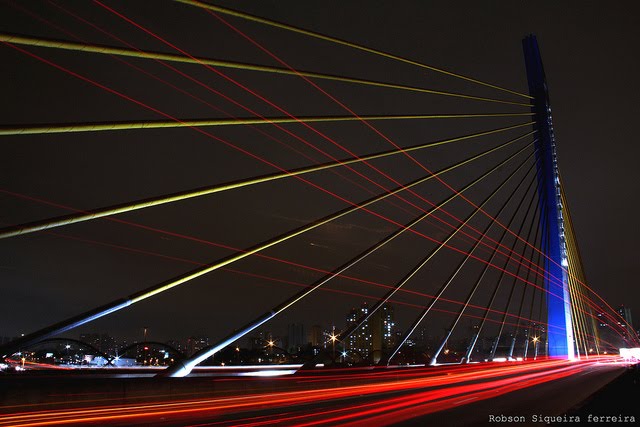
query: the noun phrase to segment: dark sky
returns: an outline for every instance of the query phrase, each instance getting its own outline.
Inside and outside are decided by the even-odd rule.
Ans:
[[[634,142],[638,68],[636,11],[632,2],[482,2],[343,2],[236,1],[216,3],[342,38],[522,92],[527,92],[521,38],[535,32],[541,47],[552,103],[560,168],[590,286],[612,305],[626,304],[640,317],[634,262],[638,257],[638,228],[634,226],[638,189],[637,155],[640,149]],[[273,172],[270,168],[190,129],[153,130],[1,137],[0,189],[80,209],[88,209]],[[194,265],[173,258],[207,263],[230,254],[229,250],[101,220],[53,230],[65,236],[40,233],[0,241],[0,336],[28,332],[190,270]],[[129,221],[238,248],[245,248],[346,206],[300,182],[287,180],[119,216]],[[294,293],[294,286],[220,270],[81,329],[137,338],[144,325],[155,339],[181,338],[194,334],[221,336]],[[5,46],[1,46],[2,125],[160,119],[157,115]],[[516,97],[375,56],[233,18],[223,18],[295,68],[518,101]],[[127,58],[128,62],[201,98],[201,102],[183,95],[108,56],[25,47],[29,51],[181,119],[225,117],[211,105],[238,116],[251,115],[155,62]],[[105,3],[193,55],[276,66],[276,62],[202,10],[175,2],[107,2]],[[73,35],[93,43],[124,46],[54,6],[58,5],[141,49],[176,53],[93,2],[44,2],[0,3],[0,31],[71,40]],[[394,230],[390,224],[360,213],[267,252],[271,255],[329,271]],[[524,108],[321,81],[320,86],[360,114],[399,114],[523,112]],[[220,70],[296,115],[343,115],[344,111],[298,78]],[[373,124],[402,147],[524,121],[520,118],[455,121],[387,122]],[[352,275],[388,285],[398,280],[434,245],[413,236],[403,236],[398,243],[354,271]],[[321,292],[269,327],[276,329],[289,322],[343,326],[345,313],[364,298]],[[285,168],[305,166],[310,161],[249,128],[205,129]],[[389,144],[359,123],[313,125],[359,155],[388,149]],[[0,193],[0,220],[6,226],[69,213],[63,209],[10,196]],[[177,68],[266,116],[283,115],[203,67],[181,64]],[[320,274],[251,257],[230,267],[244,272],[308,284]],[[482,150],[506,137],[415,154],[431,171]],[[358,202],[371,195],[334,174],[313,175],[314,182]],[[442,256],[410,290],[432,292],[458,258]],[[375,163],[400,182],[416,179],[422,171],[405,159]],[[285,127],[339,159],[350,156],[298,124]],[[320,162],[327,159],[292,137],[263,125],[261,129]],[[499,160],[495,158],[445,180],[457,189]],[[341,280],[334,288],[376,297],[385,291]],[[407,223],[411,213],[388,205],[376,211]],[[440,201],[448,195],[439,184],[420,189],[427,198]],[[406,326],[417,309],[398,305],[399,326]],[[477,265],[450,298],[461,299]],[[471,211],[462,203],[454,203],[450,210],[462,218]],[[471,198],[479,204],[492,188],[488,183]],[[441,240],[445,234],[431,225],[421,231]],[[360,177],[348,176],[369,189],[376,188]],[[391,189],[394,183],[377,175],[376,180]],[[130,252],[121,247],[151,252],[165,257]],[[376,174],[359,165],[356,169],[374,178]],[[494,185],[514,168],[502,170]],[[410,294],[399,300],[418,304]]]

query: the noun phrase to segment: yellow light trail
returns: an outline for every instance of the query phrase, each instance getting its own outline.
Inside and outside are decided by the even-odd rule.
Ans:
[[[227,15],[289,31],[341,45],[398,61],[467,81],[529,99],[534,99],[531,96],[515,91],[452,72],[416,61],[351,42],[293,26],[218,6],[194,0],[173,0],[178,2]]]
[[[36,47],[40,47],[109,55],[123,56],[164,61],[176,62],[252,71],[298,76],[372,86],[445,96],[512,105],[531,107],[532,104],[507,101],[458,93],[388,83],[305,71],[294,71],[282,68],[219,60],[207,58],[189,57],[173,54],[137,50],[100,45],[79,43],[61,40],[25,36],[8,33],[0,33],[0,42]]]
[[[7,238],[96,219],[104,217],[180,201],[253,185],[324,170],[328,170],[337,167],[391,156],[405,152],[409,152],[498,133],[531,125],[531,122],[472,134],[414,146],[398,150],[392,150],[345,160],[271,174],[245,180],[215,185],[171,194],[159,197],[146,199],[124,204],[116,205],[39,221],[7,227],[0,229],[0,239]]]

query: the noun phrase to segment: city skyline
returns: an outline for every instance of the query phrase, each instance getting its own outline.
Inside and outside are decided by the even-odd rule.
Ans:
[[[364,302],[358,307],[354,307],[346,314],[342,326],[331,323],[307,325],[300,323],[288,324],[285,331],[265,329],[256,331],[212,356],[204,365],[243,365],[308,361],[315,356],[333,357],[333,363],[348,364],[375,364],[387,359],[402,337],[402,329],[394,323],[394,307],[388,304],[340,343],[333,338],[350,327],[362,316],[366,316],[369,308],[368,302]],[[149,329],[142,327],[138,339],[114,337],[104,332],[81,333],[78,338],[60,337],[24,349],[23,354],[31,354],[30,360],[58,364],[85,364],[99,366],[106,364],[109,356],[117,362],[116,366],[133,367],[142,364],[164,365],[174,361],[176,357],[188,357],[211,344],[210,337],[203,335],[189,334],[180,338],[157,339]],[[495,337],[483,337],[473,353],[473,357],[487,360],[504,358],[509,359],[535,357],[547,341],[545,330],[536,324],[523,325],[519,336],[510,334],[499,340]],[[410,336],[406,345],[399,354],[400,363],[427,363],[440,342],[436,332],[423,327]],[[596,348],[579,349],[590,355],[614,353],[626,344],[610,330],[607,322],[612,322],[598,313],[600,341]],[[465,339],[448,341],[442,356],[453,361],[462,356],[469,346]],[[629,308],[621,304],[616,310],[621,318],[616,321],[620,327],[626,328],[624,321],[633,326],[632,314]],[[470,320],[467,327],[471,335],[477,332],[477,325]],[[9,342],[12,338],[0,335],[0,345]],[[268,358],[280,351],[284,352],[281,359]],[[79,356],[77,360],[69,357],[74,355]]]

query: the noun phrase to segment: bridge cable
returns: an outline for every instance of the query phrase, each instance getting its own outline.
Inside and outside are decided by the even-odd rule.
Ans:
[[[525,331],[525,336],[523,354],[523,359],[527,359],[528,355],[530,334],[537,324],[539,324],[542,318],[542,302],[545,295],[545,291],[548,292],[546,280],[548,276],[547,268],[545,266],[545,275],[535,277],[534,282],[538,283],[541,279],[543,284],[533,288],[528,317],[529,324]],[[547,215],[544,214],[548,208],[546,195],[547,191],[546,187],[543,187],[542,204],[539,208],[539,218],[538,216],[540,235],[538,255],[538,263],[543,256],[543,262],[547,263],[550,258],[546,255],[547,251],[549,235],[547,224]],[[538,292],[540,295],[540,307],[537,322],[534,322],[534,306]],[[535,339],[534,344],[535,349],[537,352],[537,342],[546,342],[547,338],[543,341],[542,338],[542,332],[538,336],[534,336]],[[532,247],[536,248],[536,241]],[[524,294],[521,303],[524,302]],[[523,309],[521,304],[520,310]],[[546,325],[549,327],[552,325]]]
[[[181,53],[194,59],[194,57],[184,50],[180,48],[119,12],[107,6],[98,0],[94,0],[95,3],[112,13],[133,26]],[[292,117],[295,117],[276,104],[270,101],[261,95],[245,86],[216,69],[209,66],[205,65],[206,68],[240,88],[256,97],[267,104]],[[310,126],[303,123],[305,127],[312,131],[341,149],[352,155],[354,154],[325,134]],[[379,169],[368,163],[367,166],[394,182],[399,185],[399,182]],[[406,153],[407,157],[427,172],[432,173],[425,166]],[[364,123],[397,148],[399,147],[389,139],[366,122]],[[455,191],[455,189],[439,178],[435,178],[451,191]],[[337,101],[316,85],[311,83],[317,88],[338,103],[344,108],[349,109]],[[415,192],[410,191],[411,194],[416,196],[425,201],[430,202]],[[462,196],[465,201],[475,207],[475,204],[470,200]],[[486,212],[482,213],[486,215],[495,221],[495,218],[491,218]],[[511,234],[515,234],[512,231],[508,230]],[[497,223],[504,228],[504,225]],[[447,211],[443,212],[450,215]],[[377,186],[383,187],[376,183]]]
[[[523,292],[520,301],[518,312],[518,320],[513,332],[508,358],[512,359],[516,344],[521,323],[527,291],[530,287],[523,287]],[[538,243],[538,238],[540,238],[540,248],[542,237],[539,232],[543,228],[543,224],[546,222],[546,218],[542,214],[542,210],[538,209],[538,222],[540,226],[535,228],[536,232],[533,241],[534,245]],[[542,256],[541,252],[535,252],[531,248],[532,258],[537,255],[537,263],[541,261]],[[532,298],[534,298],[537,287],[532,287]],[[528,281],[530,277],[530,271],[527,271],[526,277]],[[546,205],[546,200],[543,199],[542,203]],[[532,323],[532,318],[529,318],[529,322]],[[524,339],[528,341],[528,338]]]
[[[272,58],[292,71],[296,71],[295,69],[256,41],[220,17],[209,12],[220,21],[260,49]],[[347,106],[334,97],[315,83],[303,76],[299,76],[335,103],[353,115],[357,117],[357,114]],[[107,7],[103,6],[104,7],[122,18],[175,49],[181,50],[163,39],[140,26],[122,15]],[[397,148],[398,146],[389,138],[368,122],[362,121],[369,128],[388,142]],[[425,171],[430,173],[429,169],[410,155],[406,153],[406,157]],[[455,189],[442,180],[438,179],[441,183],[451,191],[455,192]],[[476,207],[472,201],[462,196],[464,200],[473,206]],[[493,221],[497,220],[484,212],[483,213]],[[316,132],[331,142],[335,144],[333,140],[326,138],[323,134]],[[315,131],[312,127],[306,126],[310,129]],[[505,227],[504,226],[498,222],[501,227]],[[183,51],[181,53],[189,54]],[[102,5],[99,1],[97,3]],[[512,234],[515,233],[508,231]]]
[[[526,337],[524,357],[527,360],[529,348],[529,338],[531,333],[537,331],[533,330],[538,326],[538,335],[534,335],[534,339],[531,340],[534,344],[534,358],[537,357],[539,342],[545,342],[545,354],[548,355],[548,330],[544,340],[542,339],[543,334],[539,326],[543,317],[543,307],[549,305],[542,302],[545,301],[545,295],[543,289],[547,288],[546,277],[541,278],[539,277],[535,279],[537,281],[542,279],[544,288],[540,287],[539,292],[534,292],[532,297],[530,306],[529,319],[534,319],[534,307],[536,299],[536,294],[539,293],[539,301],[537,323],[531,322],[525,335]],[[547,253],[547,249],[550,245],[550,236],[549,227],[545,227],[541,236],[541,252],[545,254]],[[545,208],[549,210],[549,205],[545,204]],[[548,306],[547,308],[547,319],[548,317]],[[567,330],[563,326],[562,329]],[[548,288],[552,287],[549,284]]]
[[[185,75],[178,70],[172,67],[168,67],[175,71],[179,73],[184,76],[193,80],[191,77],[187,75]],[[133,24],[136,24],[129,20],[125,17],[117,13],[111,9],[107,8],[109,10],[115,13],[124,19],[126,19]],[[126,44],[131,47],[131,45],[120,39],[108,33],[106,33],[113,37],[122,42]],[[94,27],[103,32],[105,31],[99,28],[94,25],[93,25]],[[76,19],[82,19],[73,14],[71,13],[72,16],[76,17]],[[62,9],[69,14],[70,12],[63,8]],[[193,81],[195,81],[200,84],[203,85],[202,83],[196,80]],[[71,36],[77,38],[77,37],[72,34],[71,35]],[[193,59],[197,59],[193,57],[189,55],[189,56]],[[169,66],[165,64],[161,62],[163,65],[167,66]],[[186,52],[182,52],[184,53],[187,55],[188,55]],[[83,22],[87,23],[84,19]],[[65,31],[65,33],[69,34],[69,33]],[[143,71],[141,70],[140,70],[136,67],[139,71]],[[168,82],[164,82],[164,81],[162,82],[166,83]],[[208,88],[206,85],[204,86]],[[277,141],[281,143],[283,142]],[[42,21],[42,18],[38,18],[41,19]],[[93,24],[88,23],[91,25]],[[142,27],[139,28],[143,29]],[[295,73],[298,75],[300,74]],[[217,93],[220,95],[222,94]],[[344,178],[347,179],[348,181],[348,178]],[[46,19],[45,22],[47,22]],[[161,79],[159,80],[163,81]],[[172,87],[176,88],[173,86],[172,86]],[[296,70],[291,70],[294,71]],[[394,202],[389,202],[392,203]],[[56,28],[58,28],[57,26]],[[162,40],[161,38],[160,40]],[[166,41],[165,43],[167,43]],[[128,65],[130,65],[129,63]],[[152,77],[154,77],[153,75]],[[281,127],[280,129],[282,129]],[[399,148],[398,146],[397,148]],[[336,173],[335,171],[334,173]],[[356,185],[358,185],[357,183]]]
[[[529,99],[533,99],[531,96],[478,80],[409,59],[351,42],[289,25],[245,13],[198,1],[192,0],[175,0],[175,1],[208,10],[232,16],[253,22],[262,24],[308,36],[355,49],[412,65],[463,80]]]
[[[569,260],[574,269],[577,270],[578,274],[582,281],[586,281],[581,259],[568,209],[566,204],[562,203],[566,210],[567,225],[565,227],[568,242],[570,246],[570,250],[572,255]],[[587,334],[593,338],[593,346],[587,343],[589,348],[586,353],[589,354],[594,347],[597,355],[599,352],[599,348],[595,318],[592,307],[589,307],[591,314],[588,322],[583,316],[582,321],[582,326],[585,331],[588,329],[587,323],[591,323],[592,334]],[[584,287],[579,283],[573,282],[574,293],[577,294],[575,299],[581,311],[586,311],[584,304]]]
[[[99,4],[100,4],[100,2],[96,2]]]
[[[576,280],[579,291],[579,294],[584,295],[587,289],[584,285],[586,282],[585,271],[575,232],[574,231],[573,223],[569,207],[564,190],[564,186],[560,175],[561,202],[566,215],[567,222],[565,227],[570,236],[570,240],[572,244],[573,249],[572,253],[575,257],[576,270],[578,271],[580,280]],[[623,317],[623,322],[627,325],[625,328],[627,332],[631,331],[631,333],[635,338],[636,346],[640,340],[636,331]],[[595,336],[597,334],[597,327],[595,323],[595,317],[592,315],[592,328]],[[599,352],[597,340],[595,343],[596,349]],[[583,298],[581,298],[579,302],[584,303]],[[612,311],[614,310],[607,305]],[[594,293],[591,289],[588,290]],[[593,305],[590,309],[593,310]]]
[[[406,330],[399,341],[390,352],[386,359],[381,359],[380,364],[389,364],[399,351],[440,299],[458,273],[467,261],[469,257],[465,257],[457,266],[448,279],[444,282],[428,304],[421,313]],[[524,163],[503,181],[501,185],[495,189],[493,193],[481,204],[485,205],[515,174],[524,164]],[[512,192],[511,196],[506,199],[509,200],[525,181],[531,170],[531,167],[523,177],[516,187]],[[477,240],[468,252],[470,254],[481,244]],[[468,217],[467,221],[471,220],[479,210],[477,209]],[[507,205],[505,202],[496,215],[499,215]],[[485,234],[493,223],[490,221],[484,230]],[[529,156],[525,161],[529,159]]]
[[[36,124],[20,125],[0,125],[0,136],[64,133],[108,131],[135,130],[165,128],[224,126],[257,125],[265,124],[311,123],[357,121],[382,121],[444,119],[473,118],[497,118],[531,116],[535,113],[481,113],[477,114],[442,114],[420,115],[397,115],[345,116],[325,116],[299,117],[295,119],[287,117],[247,118],[221,119],[181,119],[177,121],[148,120],[142,121],[126,121],[75,123]]]
[[[116,245],[102,241],[86,239],[70,235],[52,232],[46,232],[44,233],[58,238],[81,242],[88,244],[110,248],[115,250],[133,253],[141,255],[154,257],[192,265],[205,265],[202,263],[189,259],[170,256],[161,253],[148,251],[128,246]],[[273,282],[307,288],[310,285],[301,283],[229,268],[222,268],[221,271],[253,278],[262,279]],[[350,280],[382,288],[390,288],[390,286],[382,283],[361,279],[340,273],[339,277],[346,280]],[[376,299],[378,298],[367,294],[354,293],[332,288],[322,288],[319,290],[335,293],[371,299]],[[432,295],[420,292],[402,289],[401,291],[416,296],[431,298]],[[329,274],[332,272],[298,264],[298,267],[312,271]],[[390,300],[390,302],[413,307],[424,308],[418,305],[396,300]],[[444,299],[442,300],[455,304],[460,304],[462,303],[452,299]],[[275,261],[286,262],[286,261],[268,257]],[[492,310],[498,314],[504,314],[502,311]],[[449,311],[443,310],[433,310],[436,311],[451,313]],[[473,308],[483,308],[478,306],[470,305]],[[517,317],[512,314],[506,313],[508,316]],[[506,323],[510,325],[516,325],[511,323]]]
[[[563,186],[561,184],[561,201],[563,208],[563,216],[565,220],[565,234],[566,238],[569,263],[572,270],[576,272],[581,281],[586,281],[578,247],[575,237],[571,217],[565,197]],[[583,294],[584,288],[581,284],[570,277],[570,287],[572,299],[572,309],[576,303],[581,311],[585,311],[583,299],[585,294]],[[591,322],[594,341],[593,348],[583,336],[583,341],[584,351],[588,358],[591,349],[596,348],[599,355],[599,347],[597,341],[597,333],[595,328],[593,312],[591,308]],[[586,333],[587,328],[587,321],[583,315],[580,320],[580,325],[583,330],[583,335],[591,335]]]
[[[8,45],[16,49],[37,59],[68,73],[76,77],[93,84],[109,92],[117,95],[137,104],[142,106],[155,112],[159,113],[168,117],[174,119],[174,118],[158,110],[148,106],[127,96],[120,93],[91,80],[87,78],[62,67],[56,64],[46,60],[32,53],[23,50],[9,43]],[[252,154],[240,149],[237,147],[223,140],[212,135],[197,128],[191,128],[208,136],[226,144],[227,145],[239,150],[246,154],[247,154],[270,165],[282,170],[282,169],[264,160],[259,158]],[[395,182],[399,184],[400,183],[378,169],[369,164],[367,165],[372,168],[390,179]],[[388,190],[385,187],[367,178],[368,179],[375,184],[386,190]],[[420,196],[413,192],[410,192],[413,194],[428,202],[424,197]],[[326,192],[327,191],[323,189],[310,183],[305,180],[302,180],[310,184]],[[125,16],[119,15],[124,19],[130,21]],[[448,212],[444,211],[443,212],[451,216]],[[112,11],[117,14],[118,13],[108,8],[106,8]],[[334,140],[328,139],[331,141],[335,144]],[[339,197],[334,194],[331,194],[335,197]],[[286,130],[276,125],[281,129]],[[307,143],[306,141],[302,140],[303,142]],[[437,175],[435,179],[438,179]],[[361,173],[360,175],[364,177]],[[437,216],[436,218],[440,220]],[[212,69],[213,71],[217,71]],[[257,94],[254,95],[258,96]],[[294,136],[296,135],[291,134]],[[348,150],[345,151],[349,152]],[[164,42],[167,43],[169,42]],[[349,153],[352,154],[354,153]],[[302,178],[297,178],[300,179]],[[398,197],[400,196],[395,196]]]
[[[238,118],[220,108],[213,105],[200,97],[173,84],[129,62],[124,59],[114,55],[109,55],[115,60],[122,63],[138,72],[150,77],[159,82],[205,105],[234,119]],[[92,27],[98,31],[117,41],[137,50],[133,45],[105,30],[56,3],[51,4],[68,15],[83,23]],[[86,41],[75,34],[67,30],[16,4],[11,5],[18,9],[54,29],[64,33],[82,43],[86,43]],[[305,154],[279,139],[260,129],[254,126],[248,125],[251,129],[284,146],[311,161],[318,162],[311,157]],[[199,81],[168,64],[159,60],[154,61],[165,67],[184,77],[200,83]],[[374,192],[349,178],[337,171],[332,171],[332,173],[359,187],[373,195]],[[405,207],[400,207],[392,201],[387,202],[408,212]]]
[[[167,369],[161,376],[171,376],[188,372],[195,366],[244,336],[261,325],[275,317],[330,281],[369,256],[409,230],[451,201],[458,197],[453,193],[445,200],[427,212],[420,215],[373,245],[294,295],[273,308],[217,342],[198,351],[187,360],[178,362]],[[488,176],[511,161],[533,143],[530,143],[507,158],[465,186],[460,192],[466,191],[480,182]]]
[[[546,316],[548,320],[548,299],[549,301],[548,295],[545,295],[541,290],[540,295],[538,314],[538,330],[540,331],[542,324],[547,322],[543,322],[543,313],[545,307],[547,311]],[[546,340],[545,355],[549,357],[548,346],[549,335],[549,331],[547,328],[546,333]],[[538,342],[534,342],[534,361],[536,357],[537,359],[539,343],[541,340],[536,341]],[[542,336],[542,333],[539,334]]]
[[[503,313],[498,333],[492,346],[488,360],[494,360],[506,324],[507,315],[516,290],[516,281],[512,280],[509,294]],[[533,227],[540,222],[539,215],[539,209],[534,209],[534,215],[527,231],[527,241],[535,243],[537,239],[539,227]],[[521,273],[521,266],[518,266],[516,273],[519,277]],[[530,248],[526,246],[522,249],[526,253]],[[535,252],[531,248],[531,257],[533,257]],[[523,290],[523,296],[526,289],[526,286]],[[509,354],[509,359],[511,358],[512,354]],[[535,193],[539,190],[536,188]],[[533,241],[531,238],[534,234]]]
[[[489,135],[510,130],[521,127],[531,125],[529,123],[497,129],[412,146],[400,149],[389,150],[377,153],[305,167],[264,175],[258,177],[198,188],[157,197],[149,198],[123,204],[114,205],[38,221],[0,228],[0,239],[7,238],[96,219],[104,217],[175,202],[249,186],[281,179],[329,169],[395,155],[408,151],[415,151]],[[533,131],[519,137],[522,138],[531,135]]]
[[[164,39],[158,35],[124,15],[109,7],[97,0],[94,0],[95,3],[132,25],[168,46],[193,59],[196,59],[187,52]],[[236,85],[271,106],[292,117],[289,113],[274,103],[212,67],[205,65],[206,68]],[[303,123],[306,127],[320,136],[343,150],[348,152],[353,155],[349,150],[337,143],[337,142],[316,129],[308,125]],[[350,112],[355,115],[353,112],[314,83],[305,78],[304,79],[341,106]],[[399,182],[379,169],[367,163],[367,166],[399,185]],[[362,122],[397,148],[399,148],[396,144],[372,126],[366,122]],[[407,157],[427,172],[432,173],[424,165],[416,160],[407,153]],[[455,189],[439,178],[435,178],[451,191],[455,191]],[[296,71],[274,55],[269,54],[274,58],[294,72]],[[409,192],[421,199],[430,203],[428,200],[412,191]],[[475,204],[470,200],[462,196],[465,201],[475,207]],[[495,221],[497,221],[485,212],[482,213]],[[499,226],[505,227],[498,221]],[[513,231],[507,230],[513,235]],[[233,28],[231,24],[226,24]],[[265,52],[270,53],[263,48]],[[443,211],[447,214],[449,212]]]
[[[115,55],[109,55],[115,60],[122,63],[138,72],[150,77],[159,82],[211,108],[216,111],[220,112],[233,119],[240,120],[228,112],[213,105],[200,97],[173,84]],[[58,8],[66,14],[106,35],[111,38],[133,49],[138,50],[135,46],[105,30],[56,3],[51,4]],[[83,43],[87,42],[75,34],[65,29],[18,5],[13,4],[14,7],[29,15],[52,28],[61,32]],[[315,159],[296,149],[289,144],[252,125],[248,126],[256,132],[263,135],[311,161],[317,162]],[[154,60],[159,64],[188,79],[208,87],[189,75],[182,72],[169,64],[159,60]],[[340,177],[350,183],[361,188],[370,194],[374,194],[373,191],[365,187],[341,173],[337,171],[330,171],[335,175]],[[398,206],[394,201],[388,201],[388,203],[401,209],[409,213],[408,209]]]
[[[587,359],[589,355],[584,332],[584,319],[578,309],[578,299],[580,295],[577,290],[576,286],[575,275],[580,274],[575,268],[570,239],[569,230],[566,212],[563,204],[563,219],[565,220],[564,231],[565,241],[567,253],[567,270],[572,273],[568,277],[568,287],[572,320],[573,333],[575,338],[575,346],[578,360],[581,352]],[[561,198],[561,203],[565,202]]]
[[[209,66],[247,71],[263,72],[273,74],[303,76],[310,78],[398,90],[479,101],[527,107],[531,107],[531,104],[508,101],[459,93],[451,92],[363,79],[305,71],[293,71],[281,68],[252,64],[197,57],[191,57],[173,54],[130,49],[96,44],[88,44],[47,38],[26,36],[17,34],[0,32],[0,42],[18,45],[65,50],[78,52],[131,57]]]
[[[470,157],[453,165],[442,169],[435,174],[420,178],[382,194],[369,199],[359,204],[355,203],[348,207],[303,226],[216,261],[135,293],[81,314],[67,319],[12,341],[0,347],[0,357],[9,349],[30,344],[71,329],[129,306],[223,267],[269,248],[354,212],[362,210],[370,212],[366,207],[400,192],[428,181],[439,175],[450,171],[506,147],[531,134],[531,132],[527,134]]]
[[[109,55],[114,59],[139,72],[154,79],[167,86],[233,119],[240,120],[239,118],[222,109],[215,106],[198,96],[175,85],[115,55]],[[109,32],[58,4],[54,3],[52,4],[58,8],[66,14],[106,35],[111,38],[129,47],[139,51],[135,46]],[[251,129],[282,145],[307,159],[317,163],[317,160],[295,148],[289,144],[252,125],[248,125]],[[49,26],[83,43],[87,43],[85,40],[72,33],[29,11],[14,4],[19,9]],[[168,63],[158,60],[153,60],[164,67],[169,69],[177,74],[208,88],[205,84],[189,75],[179,70]],[[366,191],[370,194],[375,194],[373,191],[348,177],[338,171],[331,171],[331,173],[360,188]],[[390,200],[386,203],[388,203],[403,210],[408,213],[412,212]]]
[[[421,270],[452,238],[456,236],[459,231],[480,211],[476,209],[444,240],[426,256],[409,272],[399,281],[395,287],[390,290],[382,297],[371,308],[344,331],[338,335],[338,340],[343,341],[356,331],[379,309],[399,290]],[[507,176],[499,186],[482,202],[482,206],[486,205],[509,181],[525,164],[532,156],[532,153],[523,160],[523,161],[511,174]]]
[[[437,362],[437,359],[456,327],[475,293],[479,287],[488,269],[489,264],[493,261],[497,252],[497,245],[492,253],[489,261],[483,268],[478,279],[472,287],[468,294],[466,299],[453,322],[446,332],[438,348],[432,357],[429,364],[434,366]],[[506,235],[507,230],[504,228],[498,241],[502,241]],[[508,205],[512,198],[508,198],[502,207],[500,212]],[[513,222],[514,218],[516,217],[517,211],[515,211],[510,218],[509,223]],[[463,267],[469,257],[465,257],[462,264]],[[455,273],[454,277],[461,271],[460,267]],[[491,222],[489,228],[495,223]],[[533,164],[530,170],[533,170],[534,166]],[[522,198],[526,197],[526,192]],[[472,254],[473,250],[468,253]],[[474,334],[475,337],[478,334]]]
[[[505,275],[504,271],[500,271],[499,277],[497,281],[488,303],[484,310],[480,324],[471,341],[464,358],[465,363],[469,363],[478,340],[483,330],[490,312],[490,310],[494,303]],[[519,228],[516,234],[520,235],[524,228],[526,222],[526,218],[531,210],[534,201],[536,200],[535,193],[532,193],[529,203],[525,211],[526,213],[525,217],[520,223]],[[515,209],[511,220],[509,226],[514,222],[517,215],[525,200],[524,195]],[[512,242],[511,252],[515,251],[516,246],[519,241],[520,240],[516,239]],[[525,192],[525,196],[532,187],[533,181]],[[531,219],[531,226],[534,224],[535,214]],[[507,258],[504,267],[507,267],[508,260]],[[536,186],[536,191],[539,186],[538,182]]]
[[[29,55],[47,63],[73,75],[84,80],[94,84],[110,92],[143,106],[156,112],[160,113],[173,119],[173,118],[157,110],[140,103],[140,102],[136,101],[117,92],[104,86],[94,82],[84,77],[65,69],[64,68],[43,59],[33,54],[28,52],[9,44],[9,45]],[[165,41],[160,37],[155,35],[149,31],[122,15],[110,8],[106,6],[99,2],[96,2],[106,9],[112,12],[133,25],[134,25],[157,38],[162,41],[166,44],[174,48],[179,50],[183,53],[189,55],[185,52]],[[212,68],[208,67],[211,70],[228,79],[238,85],[244,89],[249,91],[255,96],[257,96],[264,101],[286,113],[286,112],[267,100],[236,82],[232,79],[230,79],[223,74]],[[235,147],[224,141],[196,128],[193,129],[205,134],[233,147]],[[395,182],[398,183],[398,182],[389,176],[378,169],[374,167],[369,164],[367,165],[390,179]],[[329,138],[320,133],[319,134],[333,143],[339,146],[337,143]],[[382,188],[386,188],[380,185],[369,179],[369,180]],[[429,201],[418,195],[422,199],[428,202]],[[287,132],[286,130],[276,125],[279,128]],[[310,128],[310,129],[315,130],[307,125],[304,125]],[[443,211],[449,215],[450,215],[447,211]],[[416,193],[412,192],[410,193],[417,195]],[[409,158],[414,159],[410,155]],[[347,151],[349,150],[345,150],[351,154],[354,154]],[[345,148],[340,146],[343,150]],[[245,152],[245,154],[251,154],[246,152]],[[296,136],[293,133],[292,136]],[[303,140],[303,142],[307,142]],[[443,182],[445,185],[447,184]],[[451,188],[450,186],[447,187]]]

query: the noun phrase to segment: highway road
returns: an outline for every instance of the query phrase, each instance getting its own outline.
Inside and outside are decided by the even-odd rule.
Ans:
[[[320,425],[376,426],[391,425],[510,425],[514,423],[489,422],[517,416],[524,416],[526,422],[517,425],[545,425],[531,422],[533,416],[555,416],[564,414],[598,390],[625,372],[625,365],[612,359],[591,360],[587,361],[567,361],[547,360],[397,369],[355,369],[347,371],[322,371],[266,378],[227,377],[199,379],[198,390],[181,387],[185,379],[145,379],[151,381],[162,381],[155,390],[150,381],[137,392],[129,391],[124,397],[112,387],[107,390],[96,383],[94,392],[70,393],[68,387],[60,394],[43,394],[27,403],[9,404],[0,407],[0,426],[99,425],[217,426]],[[82,391],[95,380],[84,379]],[[167,394],[167,383],[173,392]]]

